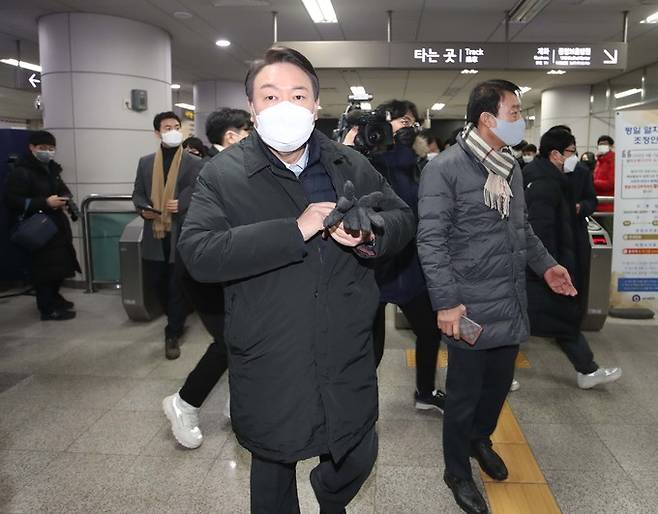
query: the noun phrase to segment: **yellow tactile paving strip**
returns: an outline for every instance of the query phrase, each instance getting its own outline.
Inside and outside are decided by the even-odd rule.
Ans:
[[[523,352],[519,352],[516,361],[516,368],[521,368],[526,369],[531,368],[531,364]],[[448,361],[448,354],[446,350],[442,349],[438,352],[437,367],[446,369]],[[415,353],[415,349],[407,349],[405,353],[407,365],[410,368],[416,368]]]
[[[495,431],[491,438],[495,450],[504,459],[509,471],[509,478],[503,482],[496,482],[482,471],[481,475],[492,514],[561,514],[561,511],[530,448],[519,424],[507,402],[505,402]],[[516,361],[516,368],[531,368],[531,362],[520,351]],[[409,348],[406,352],[407,367],[415,368],[415,350]],[[447,351],[440,350],[437,365],[442,368],[447,367]]]

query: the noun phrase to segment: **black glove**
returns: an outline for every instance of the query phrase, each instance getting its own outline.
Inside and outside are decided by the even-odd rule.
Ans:
[[[412,147],[415,141],[418,131],[413,127],[403,127],[396,132],[394,136],[394,142],[397,144],[409,147]]]
[[[357,200],[355,187],[352,182],[348,180],[344,184],[343,196],[339,197],[335,209],[324,219],[324,226],[327,230],[343,221],[344,230],[349,231],[371,233],[376,229],[380,231],[383,230],[385,223],[383,217],[374,210],[380,208],[384,196],[382,192],[376,191],[365,195]]]

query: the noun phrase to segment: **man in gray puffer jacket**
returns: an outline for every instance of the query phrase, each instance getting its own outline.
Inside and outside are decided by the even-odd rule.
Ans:
[[[480,84],[472,91],[467,109],[467,125],[453,146],[428,164],[422,174],[419,195],[418,249],[434,311],[448,349],[449,364],[446,387],[447,399],[443,429],[445,469],[444,479],[464,512],[480,514],[488,512],[486,503],[472,480],[469,456],[475,457],[484,471],[495,480],[504,480],[509,475],[505,464],[492,448],[490,437],[494,430],[507,393],[513,380],[514,364],[519,345],[529,337],[525,280],[526,264],[542,277],[555,292],[572,296],[576,294],[566,269],[556,263],[533,232],[527,220],[521,171],[509,148],[522,140],[525,128],[521,112],[519,87],[505,80],[492,80]],[[482,326],[482,331],[473,345],[469,344],[463,315]]]

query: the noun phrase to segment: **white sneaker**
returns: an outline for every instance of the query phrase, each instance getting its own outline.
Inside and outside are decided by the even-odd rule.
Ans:
[[[516,391],[520,389],[520,383],[515,379],[513,379],[513,380],[510,387],[510,392],[512,392]]]
[[[605,368],[599,367],[595,372],[588,374],[577,373],[577,383],[579,388],[584,389],[589,389],[601,384],[609,383],[617,381],[622,375],[622,369],[617,367],[611,368]]]
[[[162,406],[166,417],[170,420],[172,432],[176,440],[183,446],[190,449],[198,448],[202,444],[203,438],[199,425],[198,408],[194,407],[186,402],[177,393],[162,400]]]

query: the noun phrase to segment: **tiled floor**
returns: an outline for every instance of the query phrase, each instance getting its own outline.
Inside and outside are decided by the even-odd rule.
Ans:
[[[206,440],[199,450],[187,451],[175,445],[159,407],[162,397],[174,391],[205,350],[209,338],[197,320],[191,317],[180,360],[166,362],[161,339],[163,320],[145,324],[127,321],[116,292],[102,292],[91,295],[69,290],[65,293],[78,305],[78,317],[74,322],[39,322],[31,296],[0,301],[0,512],[123,513],[246,513],[249,509],[248,484],[249,454],[239,447],[223,414],[228,389],[224,378],[203,407],[201,418]],[[575,375],[566,358],[547,340],[531,340],[523,349],[533,367],[516,371],[522,388],[508,399],[537,461],[564,514],[620,513],[641,514],[658,513],[658,396],[658,337],[655,324],[624,323],[611,319],[601,333],[588,334],[599,365],[623,365],[624,375],[620,382],[597,390],[581,391],[575,387]],[[380,370],[380,451],[376,469],[347,512],[369,514],[460,513],[442,482],[441,417],[413,409],[414,370],[408,367],[405,350],[413,347],[411,333],[389,327],[386,351]],[[303,514],[318,512],[307,478],[313,462],[299,464],[299,493]],[[445,370],[438,370],[438,383],[445,381]]]

